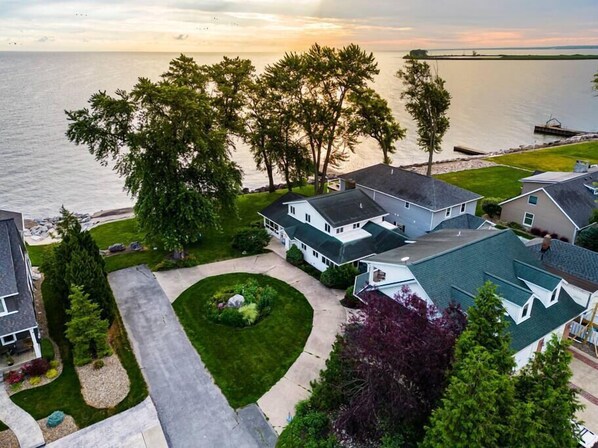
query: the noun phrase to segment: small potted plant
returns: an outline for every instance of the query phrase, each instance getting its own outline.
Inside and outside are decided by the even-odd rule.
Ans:
[[[14,360],[11,355],[7,355],[6,358],[6,362],[8,366],[10,366],[14,365]]]

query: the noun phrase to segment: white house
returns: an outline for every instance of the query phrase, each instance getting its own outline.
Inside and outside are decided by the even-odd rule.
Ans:
[[[562,278],[543,269],[538,261],[512,231],[458,230],[440,230],[419,238],[415,242],[363,260],[368,270],[356,278],[355,295],[363,297],[368,290],[392,298],[405,285],[420,297],[444,310],[454,300],[466,311],[472,304],[477,291],[488,280],[496,285],[506,311],[517,368],[524,366],[537,350],[541,350],[553,333],[561,337],[568,334],[568,324],[587,309],[588,297],[569,294],[568,284]]]
[[[396,226],[410,238],[415,238],[434,230],[444,221],[465,215],[475,215],[477,203],[481,196],[437,179],[399,168],[383,164],[379,164],[342,175],[340,181],[340,190],[344,191],[353,188],[359,189],[364,192],[388,212],[384,219]],[[477,228],[482,224],[474,220],[457,220],[459,225],[476,226],[467,228]]]
[[[39,333],[33,298],[33,285],[31,273],[31,267],[24,243],[19,230],[22,226],[22,217],[18,213],[18,220],[11,218],[0,220],[0,371],[9,367],[8,361],[12,360],[15,365],[41,356]]]
[[[264,219],[264,226],[270,234],[280,240],[287,251],[294,244],[302,251],[305,261],[321,271],[330,266],[335,266],[351,263],[357,266],[361,259],[402,245],[407,238],[393,225],[383,220],[387,212],[360,190],[352,190],[307,198],[294,193],[287,193],[259,213]]]

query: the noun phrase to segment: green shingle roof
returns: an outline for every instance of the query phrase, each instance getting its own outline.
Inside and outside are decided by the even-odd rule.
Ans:
[[[530,265],[519,260],[514,260],[514,267],[517,277],[535,284],[547,290],[552,291],[557,287],[561,279],[555,275],[535,266]]]
[[[527,288],[522,287],[505,280],[489,273],[485,271],[484,276],[485,281],[489,281],[497,286],[497,294],[501,297],[522,308],[529,300],[533,292]]]

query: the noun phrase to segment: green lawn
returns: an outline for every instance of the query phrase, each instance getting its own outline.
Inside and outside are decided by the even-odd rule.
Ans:
[[[147,395],[146,385],[127,338],[126,331],[118,314],[111,330],[111,342],[122,363],[128,374],[131,384],[131,390],[125,399],[114,408],[106,409],[98,409],[88,406],[84,401],[80,391],[81,387],[73,364],[69,345],[64,336],[65,315],[61,301],[65,300],[55,293],[49,281],[45,280],[42,285],[42,292],[51,336],[59,346],[64,365],[62,374],[58,378],[48,385],[17,393],[11,397],[15,403],[29,413],[36,419],[41,419],[46,417],[55,410],[61,410],[67,414],[72,415],[79,427],[85,427],[130,408],[142,401]]]
[[[41,266],[45,256],[45,254],[52,250],[55,244],[47,244],[45,245],[27,245],[27,251],[33,266]]]
[[[521,184],[520,179],[531,174],[529,171],[509,167],[498,166],[471,170],[460,171],[436,175],[436,178],[468,190],[472,191],[485,197],[493,197],[507,199],[519,195],[521,191]],[[482,215],[480,200],[476,214]]]
[[[237,273],[210,277],[200,281],[181,294],[173,304],[174,309],[191,342],[231,405],[236,408],[255,402],[279,380],[301,353],[312,328],[313,311],[306,299],[301,293],[284,282],[264,275]],[[271,285],[279,294],[273,302],[271,314],[254,326],[240,329],[214,323],[206,318],[205,303],[218,290],[229,288],[250,279],[254,279],[261,285]]]
[[[586,142],[569,145],[511,154],[488,158],[487,160],[497,163],[530,170],[555,171],[573,171],[576,160],[585,160],[591,163],[598,163],[598,142]]]
[[[136,219],[127,219],[125,220],[111,222],[92,228],[90,232],[100,249],[107,249],[111,244],[118,243],[128,244],[135,241],[143,241],[144,237],[143,233],[139,230]]]

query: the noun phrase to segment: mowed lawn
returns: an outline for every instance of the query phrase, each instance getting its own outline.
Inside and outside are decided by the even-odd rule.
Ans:
[[[586,142],[575,144],[519,153],[510,154],[488,158],[487,160],[500,164],[527,169],[532,171],[536,170],[547,171],[573,171],[576,160],[583,160],[594,164],[598,163],[598,142]]]
[[[303,294],[282,281],[267,276],[255,274],[236,273],[210,277],[200,281],[181,294],[172,305],[189,339],[231,405],[236,408],[255,402],[283,376],[300,354],[311,331],[313,311]],[[262,286],[269,285],[277,291],[277,297],[272,301],[272,313],[253,326],[240,329],[210,321],[206,314],[206,302],[219,290],[231,289],[234,285],[245,282],[250,279],[254,279]]]
[[[504,200],[519,195],[521,191],[521,184],[520,179],[530,175],[530,171],[515,168],[499,166],[471,170],[459,171],[437,175],[434,177],[449,183],[474,192],[485,197],[489,197],[498,198]],[[476,213],[481,215],[481,202],[480,200]]]

